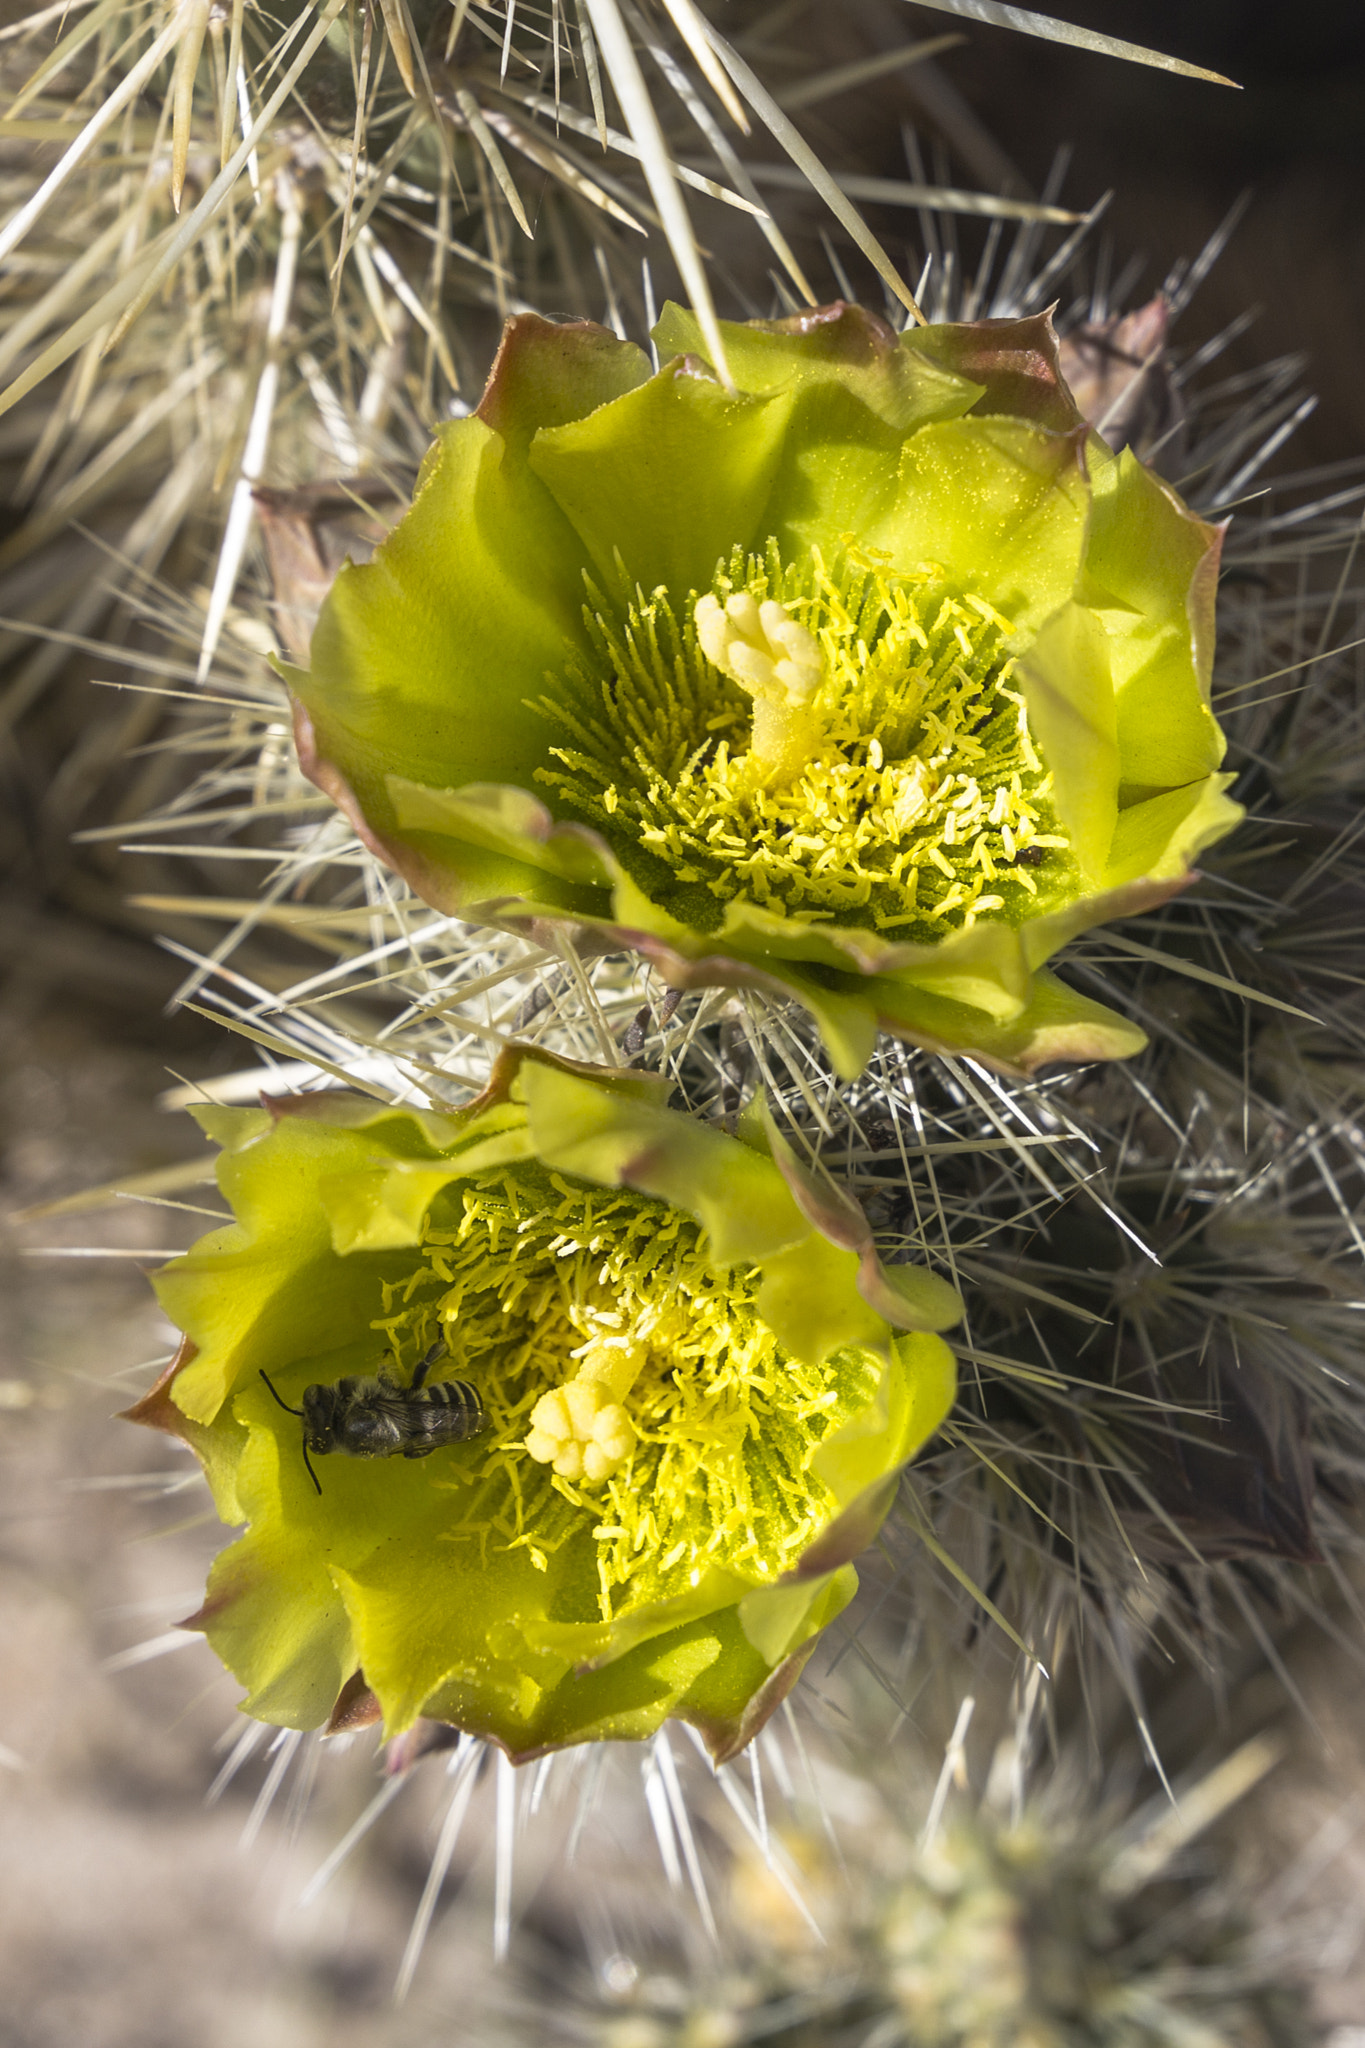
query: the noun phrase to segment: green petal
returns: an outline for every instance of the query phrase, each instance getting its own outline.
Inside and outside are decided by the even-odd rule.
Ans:
[[[839,1592],[837,1612],[851,1597],[848,1582],[856,1589],[856,1575],[846,1566],[841,1573],[751,1592],[737,1603],[737,1616],[745,1637],[770,1667],[776,1668],[833,1617],[829,1611],[831,1591]],[[835,1589],[836,1578],[845,1582]]]
[[[793,390],[795,400],[770,503],[768,529],[788,560],[812,544],[834,555],[849,533],[858,533],[883,515],[893,493],[900,447],[906,435],[926,423],[960,417],[981,397],[982,387],[955,376],[905,346],[885,321],[859,307],[839,302],[784,321],[722,324],[730,370],[742,392],[763,395]],[[661,354],[707,355],[696,315],[670,302],[653,333]]]
[[[770,503],[769,530],[788,562],[814,546],[830,557],[837,555],[847,535],[861,533],[885,515],[893,495],[902,438],[840,384],[828,381],[799,389]]]
[[[119,1417],[173,1436],[188,1446],[200,1460],[220,1518],[227,1525],[241,1525],[248,1517],[238,1492],[238,1476],[247,1440],[246,1426],[237,1423],[230,1409],[221,1410],[212,1427],[189,1419],[174,1401],[172,1389],[194,1354],[194,1345],[186,1338],[169,1366],[150,1390]]]
[[[530,447],[530,465],[575,529],[600,575],[613,587],[622,567],[629,581],[648,591],[666,584],[678,601],[690,590],[709,589],[718,560],[736,547],[761,546],[767,537],[766,514],[792,404],[790,393],[757,399],[727,394],[709,374],[694,373],[675,361],[643,386],[579,421],[540,432]]]
[[[1093,471],[1094,511],[1084,596],[1102,619],[1110,640],[1122,785],[1145,793],[1195,781],[1220,767],[1226,745],[1209,705],[1215,599],[1221,531],[1189,512],[1166,484],[1126,451],[1116,459],[1096,463]]]
[[[457,790],[438,791],[391,776],[387,783],[399,824],[406,832],[448,835],[519,863],[532,859],[538,868],[599,890],[610,887],[612,876],[599,838],[578,825],[557,825],[544,804],[524,791],[505,785],[470,783]]]
[[[932,564],[938,579],[985,598],[1009,619],[1019,639],[1031,633],[1072,597],[1084,552],[1090,492],[1082,461],[1083,443],[1080,435],[1058,435],[1010,419],[974,417],[925,427],[907,440],[902,455],[895,503],[863,540],[864,546],[887,551],[896,570],[909,574]]]
[[[1224,793],[1235,777],[1212,774],[1201,781],[1130,806],[1119,814],[1111,848],[1106,885],[1118,888],[1142,876],[1160,880],[1183,875],[1201,851],[1226,835],[1243,818],[1244,809]]]
[[[919,1332],[895,1338],[892,1359],[876,1401],[822,1445],[815,1457],[814,1467],[842,1503],[852,1503],[890,1472],[898,1471],[937,1431],[952,1408],[957,1389],[957,1368],[952,1352],[939,1336]]]
[[[1057,1062],[1130,1058],[1147,1044],[1145,1033],[1105,1006],[1080,995],[1040,969],[1038,963],[1093,923],[1137,912],[1165,900],[1180,883],[1169,881],[1089,898],[1053,920],[1038,920],[1014,930],[980,924],[963,941],[990,933],[999,972],[993,976],[985,949],[957,964],[950,959],[939,976],[921,967],[869,974],[806,968],[785,959],[745,956],[730,963],[723,954],[708,954],[697,969],[698,985],[752,986],[797,997],[814,1016],[832,1065],[843,1079],[854,1080],[866,1069],[879,1029],[935,1052],[972,1057],[999,1071],[1020,1077]],[[656,964],[678,986],[689,986],[687,964],[663,952]],[[954,993],[964,987],[984,998],[979,1006]],[[1228,829],[1224,821],[1209,836]]]
[[[859,1203],[823,1173],[818,1173],[802,1162],[780,1132],[765,1099],[760,1094],[748,1114],[755,1112],[764,1147],[771,1155],[803,1216],[816,1228],[822,1240],[856,1254],[859,1260],[857,1287],[865,1302],[897,1330],[922,1332],[947,1330],[961,1321],[965,1312],[959,1292],[938,1275],[920,1267],[903,1264],[885,1268],[877,1257],[872,1230]]]
[[[546,678],[583,653],[583,550],[525,460],[535,433],[582,417],[640,384],[649,374],[644,353],[587,322],[556,327],[533,314],[509,322],[478,416],[444,429],[424,468],[414,506],[369,565],[341,570],[313,635],[311,674],[290,676],[311,721],[309,771],[327,787],[326,768],[343,778],[366,824],[384,840],[396,823],[385,778],[437,787],[483,782],[528,784],[547,756],[550,729],[527,701],[538,696]],[[466,904],[517,893],[516,879],[488,858],[484,842],[453,860],[438,846],[428,871],[419,837],[410,878],[420,889],[434,881]],[[405,867],[404,850],[384,843],[380,850]]]
[[[301,1537],[300,1524],[315,1499],[304,1470],[271,1428],[256,1427],[243,1453],[238,1483],[244,1510],[252,1524],[251,1531],[214,1561],[203,1606],[187,1625],[203,1630],[219,1656],[246,1689],[243,1711],[285,1727],[308,1728],[324,1724],[341,1689],[357,1665],[351,1629],[328,1575],[326,1549],[310,1536]],[[249,1411],[254,1397],[242,1396]],[[270,1398],[260,1388],[259,1402]]]
[[[521,1068],[519,1085],[526,1101],[535,1150],[548,1165],[604,1185],[628,1185],[690,1211],[702,1223],[718,1264],[766,1263],[812,1234],[774,1163],[713,1127],[529,1057]]]
[[[440,790],[391,775],[385,784],[397,830],[442,875],[451,908],[468,909],[521,899],[538,909],[590,917],[607,913],[612,868],[598,835],[577,824],[558,824],[542,802],[526,790],[506,785],[471,784],[459,789]]]
[[[344,1347],[377,1311],[381,1285],[404,1270],[393,1254],[375,1252],[338,1262],[333,1247],[331,1222],[319,1188],[320,1175],[369,1167],[374,1148],[369,1136],[294,1119],[277,1126],[266,1111],[214,1112],[213,1133],[229,1145],[218,1165],[219,1186],[239,1221],[200,1239],[187,1255],[156,1274],[153,1286],[168,1317],[191,1337],[199,1354],[177,1377],[173,1398],[182,1412],[195,1421],[212,1423],[230,1392],[283,1359],[306,1358]],[[403,1143],[398,1125],[390,1142]]]
[[[353,1629],[358,1662],[383,1709],[387,1733],[400,1733],[425,1711],[431,1697],[455,1681],[484,1690],[486,1715],[507,1724],[531,1723],[543,1693],[567,1674],[567,1659],[544,1651],[532,1651],[516,1629],[522,1615],[543,1616],[548,1601],[565,1596],[566,1559],[557,1555],[547,1573],[536,1572],[526,1552],[501,1549],[480,1560],[477,1534],[470,1530],[460,1542],[456,1504],[448,1494],[422,1524],[392,1525],[389,1541],[353,1569],[333,1568],[333,1577]]]
[[[1026,1076],[1059,1061],[1079,1063],[1132,1057],[1147,1044],[1145,1033],[1115,1012],[1070,988],[1044,969],[1034,973],[1028,1002],[1014,1018],[1003,1022],[890,977],[880,978],[873,993],[882,1027],[930,1050],[974,1057],[1000,1072]]]
[[[968,930],[955,933],[938,947],[916,946],[913,958],[889,977],[901,985],[912,985],[953,1002],[982,1012],[1002,1023],[1019,1016],[1031,994],[1031,970],[1021,929],[983,919]]]
[[[780,321],[720,322],[730,369],[739,389],[750,395],[770,394],[795,386],[839,385],[899,438],[930,420],[956,418],[983,396],[983,387],[937,364],[877,316],[858,306],[839,301]],[[696,314],[668,301],[651,336],[664,359],[681,354],[708,357]]]
[[[855,1573],[836,1572],[823,1581],[804,1618],[804,1641],[775,1669],[747,1638],[734,1605],[649,1640],[619,1660],[595,1670],[576,1672],[533,1696],[523,1681],[518,1703],[507,1686],[495,1693],[495,1675],[481,1671],[454,1676],[426,1701],[426,1713],[501,1743],[518,1761],[575,1742],[646,1739],[671,1717],[697,1725],[718,1763],[739,1751],[780,1703],[818,1633],[846,1605],[856,1588]]]
[[[557,674],[583,653],[583,550],[543,487],[485,422],[475,416],[445,428],[425,467],[414,506],[367,565],[342,568],[314,629],[311,674],[297,683],[322,758],[336,765],[352,786],[370,822],[386,832],[394,823],[384,778],[391,774],[439,787],[470,782],[505,782],[529,786],[552,741],[548,724],[526,701],[540,694],[546,672]]]
[[[838,1249],[811,1231],[802,1242],[763,1261],[763,1280],[756,1300],[760,1315],[792,1356],[810,1363],[823,1358],[842,1346],[884,1347],[888,1334],[886,1320],[865,1302],[857,1288],[859,1261],[854,1254]]]
[[[1095,614],[1074,602],[1063,607],[1046,624],[1018,666],[1034,740],[1054,777],[1053,798],[1062,824],[1087,881],[1097,883],[1104,874],[1118,814],[1119,750],[1109,641]]]
[[[733,1605],[751,1590],[752,1583],[715,1567],[705,1572],[698,1586],[682,1594],[657,1600],[620,1614],[610,1621],[535,1620],[519,1612],[515,1625],[517,1633],[535,1650],[551,1652],[577,1671],[596,1670],[618,1662],[642,1645]]]

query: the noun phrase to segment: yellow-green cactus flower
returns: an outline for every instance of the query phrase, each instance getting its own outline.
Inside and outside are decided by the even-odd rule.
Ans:
[[[1161,902],[1188,882],[1192,858],[1236,821],[1208,696],[1220,536],[1154,474],[1089,433],[1062,380],[1048,318],[912,328],[901,336],[860,308],[840,303],[787,320],[726,327],[732,392],[711,371],[694,317],[670,305],[655,331],[663,367],[594,325],[512,319],[478,413],[442,429],[409,511],[369,565],[342,569],[316,627],[309,673],[291,670],[302,764],[426,900],[467,918],[511,925],[563,918],[649,956],[674,986],[747,985],[798,997],[814,1012],[839,1071],[859,1072],[881,1027],[933,1048],[968,1051],[1009,1071],[1136,1051],[1142,1034],[1051,976],[1042,964],[1079,931]]]
[[[187,1338],[177,1361],[132,1417],[178,1433],[202,1459],[223,1519],[250,1527],[215,1563],[202,1613],[193,1619],[248,1690],[247,1712],[290,1727],[348,1724],[368,1712],[395,1734],[426,1715],[495,1741],[518,1758],[588,1739],[647,1736],[669,1715],[694,1722],[719,1758],[739,1750],[787,1692],[820,1632],[857,1587],[851,1560],[876,1534],[903,1465],[941,1424],[954,1396],[953,1356],[938,1334],[961,1314],[955,1290],[924,1268],[880,1263],[857,1205],[800,1165],[759,1109],[736,1138],[665,1106],[668,1083],[634,1073],[582,1068],[514,1047],[469,1109],[447,1114],[333,1094],[286,1098],[256,1110],[201,1109],[200,1122],[224,1148],[219,1180],[237,1218],[157,1275],[160,1301]],[[424,1390],[477,1424],[434,1450],[417,1433],[413,1371],[444,1343]],[[357,1405],[390,1432],[383,1449],[354,1450]]]

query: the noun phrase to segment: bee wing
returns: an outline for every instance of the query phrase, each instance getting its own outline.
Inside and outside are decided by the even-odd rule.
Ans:
[[[370,1415],[392,1421],[404,1432],[410,1429],[414,1412],[414,1405],[405,1389],[392,1382],[381,1379],[375,1389],[367,1394],[363,1403],[365,1411]]]

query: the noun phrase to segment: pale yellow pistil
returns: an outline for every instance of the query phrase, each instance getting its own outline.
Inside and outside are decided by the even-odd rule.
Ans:
[[[723,607],[709,592],[697,601],[694,617],[697,639],[705,656],[753,698],[752,738],[747,757],[756,787],[781,788],[793,783],[820,748],[820,727],[813,703],[825,672],[825,660],[815,638],[783,604],[771,598],[760,602],[748,591],[732,594]]]
[[[645,1360],[645,1347],[628,1339],[599,1338],[587,1345],[574,1378],[540,1397],[532,1412],[525,1448],[536,1462],[550,1465],[556,1474],[571,1482],[602,1483],[622,1466],[635,1448],[638,1434],[621,1404],[637,1378]]]

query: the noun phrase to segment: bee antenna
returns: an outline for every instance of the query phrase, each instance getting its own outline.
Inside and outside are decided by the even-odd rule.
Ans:
[[[301,1408],[295,1408],[284,1402],[266,1373],[263,1369],[259,1369],[259,1374],[279,1406],[287,1412],[302,1417],[305,1411]]]
[[[306,1438],[302,1444],[302,1452],[304,1463],[319,1498],[322,1492],[321,1486],[309,1457]]]

